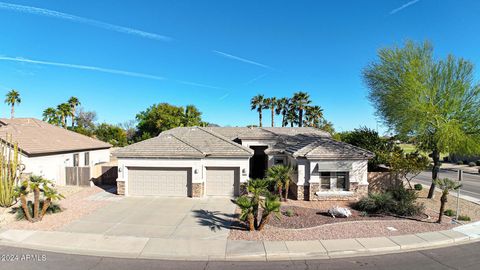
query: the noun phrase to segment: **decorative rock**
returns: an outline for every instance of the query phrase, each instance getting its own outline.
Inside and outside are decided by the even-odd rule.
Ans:
[[[352,215],[351,211],[347,208],[339,207],[338,206],[334,206],[328,210],[328,213],[334,217],[334,218],[339,217],[346,218],[351,216]]]

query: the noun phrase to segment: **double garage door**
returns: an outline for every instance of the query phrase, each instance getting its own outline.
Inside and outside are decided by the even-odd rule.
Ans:
[[[173,196],[182,197],[191,196],[191,186],[192,188],[191,174],[192,168],[154,168],[130,167],[128,177],[128,194],[134,196]],[[229,196],[238,195],[239,185],[239,172],[238,168],[211,167],[207,167],[206,172],[206,196]]]

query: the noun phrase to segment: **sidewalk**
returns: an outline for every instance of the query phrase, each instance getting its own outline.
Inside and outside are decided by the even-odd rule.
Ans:
[[[387,237],[327,240],[309,241],[244,241],[222,240],[190,240],[117,236],[108,236],[96,234],[42,231],[7,230],[0,233],[0,245],[20,247],[71,254],[132,258],[166,259],[175,260],[247,261],[325,259],[330,258],[374,255],[440,247],[465,243],[480,240],[480,221],[470,224],[458,227],[451,230]]]

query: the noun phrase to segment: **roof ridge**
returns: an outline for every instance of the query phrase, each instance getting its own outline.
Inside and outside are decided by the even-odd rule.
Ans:
[[[197,151],[206,156],[207,154],[196,147],[187,142],[172,134],[168,134],[165,136],[170,136],[187,145]]]
[[[228,139],[223,136],[212,131],[207,130],[201,127],[196,127],[199,129],[220,139],[245,151],[246,151],[251,154],[252,152],[253,154],[253,150],[242,145],[236,143]]]

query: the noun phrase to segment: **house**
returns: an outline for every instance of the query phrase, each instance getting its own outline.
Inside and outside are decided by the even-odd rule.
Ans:
[[[40,175],[47,179],[51,180],[60,185],[66,185],[66,177],[65,175],[66,167],[87,167],[110,160],[110,151],[111,145],[107,143],[55,126],[34,118],[20,118],[8,119],[2,118],[0,121],[0,139],[4,141],[11,136],[13,143],[18,143],[20,155],[20,161],[24,167],[23,173],[30,174]]]
[[[265,170],[273,165],[284,164],[294,167],[293,182],[290,189],[292,197],[301,200],[342,199],[356,198],[368,191],[367,172],[367,162],[374,154],[363,149],[332,139],[329,133],[308,127],[294,128],[283,127],[267,128],[227,127],[180,127],[163,132],[157,137],[119,149],[115,154],[118,158],[119,174],[117,181],[118,193],[130,196],[144,195],[165,196],[188,196],[192,197],[215,196],[237,196],[245,192],[245,182],[251,178],[261,178],[265,176]]]

